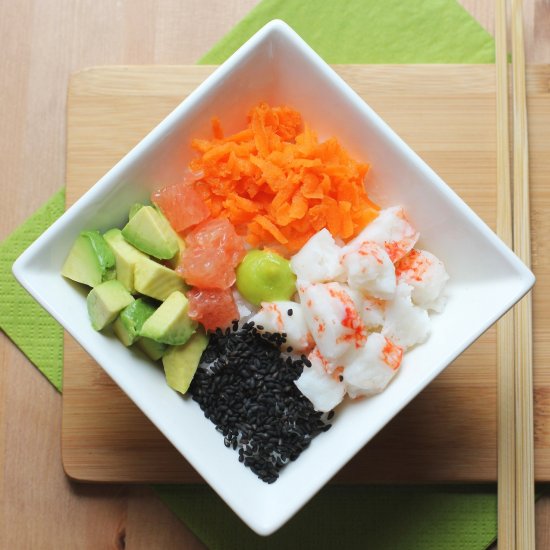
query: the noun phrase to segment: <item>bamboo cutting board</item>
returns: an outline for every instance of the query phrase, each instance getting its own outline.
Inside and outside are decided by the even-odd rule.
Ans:
[[[496,196],[495,75],[493,66],[347,66],[335,67],[345,80],[441,175],[491,227],[495,228]],[[336,476],[335,482],[374,482],[496,481],[496,350],[494,329],[490,329],[402,412]],[[91,358],[67,335],[65,341],[62,446],[63,464],[68,475],[78,480],[116,482],[198,482],[202,479]],[[69,85],[67,144],[67,205],[74,202],[214,69],[200,66],[138,67],[98,67],[74,75]],[[547,368],[550,355],[550,253],[547,236],[550,230],[550,66],[533,66],[528,71],[532,219],[533,267],[538,280],[534,292],[534,353],[536,476],[538,481],[550,481],[550,372]]]

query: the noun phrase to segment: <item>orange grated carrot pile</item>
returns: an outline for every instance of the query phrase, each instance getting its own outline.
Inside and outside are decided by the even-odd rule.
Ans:
[[[225,137],[219,120],[215,117],[212,122],[213,140],[195,139],[191,145],[200,155],[190,163],[190,170],[199,176],[194,185],[209,208],[212,217],[227,217],[252,246],[271,247],[283,252],[293,253],[299,250],[311,236],[326,227],[333,236],[346,240],[354,236],[377,216],[379,208],[368,197],[364,188],[364,178],[370,166],[353,160],[335,138],[320,143],[315,133],[303,123],[300,113],[287,106],[274,107],[262,102],[250,111],[247,128],[235,134]]]

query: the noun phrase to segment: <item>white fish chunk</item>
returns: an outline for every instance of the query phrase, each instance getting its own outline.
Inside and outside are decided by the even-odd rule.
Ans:
[[[403,208],[399,206],[395,206],[380,211],[377,217],[364,228],[345,248],[351,250],[358,249],[363,242],[370,241],[377,243],[385,247],[387,253],[393,263],[397,262],[413,248],[419,238],[419,234],[412,226],[407,219]]]
[[[310,238],[297,254],[292,257],[290,261],[292,271],[295,273],[298,279],[310,282],[321,282],[339,280],[343,274],[343,268],[340,262],[341,249],[335,242],[333,237],[327,229],[322,229]]]
[[[347,282],[351,288],[362,291],[376,298],[387,300],[392,298],[395,293],[396,285],[396,278],[394,265],[383,245],[370,241],[363,241],[358,248],[353,248],[342,254],[341,262],[347,277]]]
[[[290,345],[295,352],[306,352],[313,348],[314,344],[313,338],[307,326],[305,321],[301,304],[291,301],[278,301],[274,302],[262,302],[260,311],[255,314],[249,321],[256,323],[256,328],[261,332],[282,333],[286,333],[287,337],[283,349]]]
[[[354,347],[360,347],[366,340],[366,329],[363,322],[355,299],[356,295],[345,285],[336,282],[307,284],[299,280],[298,287],[301,302],[306,323],[321,354],[330,361],[335,361],[345,353]]]
[[[385,301],[366,295],[364,295],[361,303],[360,312],[361,317],[366,328],[370,330],[381,328],[384,323]]]
[[[317,411],[327,412],[332,410],[343,400],[346,390],[344,383],[339,379],[339,375],[335,373],[331,375],[328,371],[328,362],[316,347],[309,355],[308,358],[311,363],[311,367],[304,367],[303,371],[299,378],[294,382],[303,395],[309,399]]]
[[[363,395],[367,396],[377,394],[384,390],[396,373],[402,361],[403,349],[379,333],[373,333],[368,336],[365,346],[358,350],[349,358],[343,373],[344,381],[346,385],[348,394],[353,398]]]
[[[413,287],[400,281],[397,286],[396,293],[394,299],[386,303],[384,324],[382,330],[382,334],[401,347],[406,349],[416,344],[423,343],[428,337],[430,333],[430,321],[427,311],[413,304],[411,297]]]
[[[396,264],[396,273],[399,280],[413,287],[411,298],[413,303],[425,309],[429,309],[439,312],[444,309],[446,298],[444,294],[444,289],[449,277],[444,265],[436,256],[429,252],[422,250],[413,249]]]

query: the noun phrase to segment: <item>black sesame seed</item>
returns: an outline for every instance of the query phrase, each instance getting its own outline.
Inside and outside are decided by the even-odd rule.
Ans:
[[[293,315],[293,311],[292,309],[288,309],[287,314],[289,315],[287,316],[291,316]]]
[[[233,331],[217,330],[210,335],[210,341],[202,357],[202,363],[194,377],[189,391],[204,413],[224,436],[224,446],[238,450],[238,460],[248,467],[264,482],[271,483],[277,480],[281,468],[289,462],[295,460],[309,445],[313,437],[331,427],[322,420],[322,413],[315,411],[309,400],[303,396],[293,382],[299,377],[304,366],[312,365],[304,355],[297,360],[290,356],[285,358],[281,356],[280,348],[286,340],[286,333],[259,333],[263,326],[248,322],[240,330],[237,323],[232,324]],[[287,353],[293,349],[288,345]]]
[[[341,383],[344,379],[345,378],[341,375],[339,375],[339,380]]]

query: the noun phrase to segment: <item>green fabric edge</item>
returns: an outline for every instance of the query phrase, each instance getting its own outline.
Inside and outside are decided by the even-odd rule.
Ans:
[[[12,265],[22,252],[48,228],[65,211],[65,188],[58,191],[42,206],[0,244],[0,293],[2,304],[0,311],[0,327],[7,335],[54,386],[58,391],[62,392],[63,376],[63,328],[19,285],[12,272]]]
[[[208,52],[197,62],[203,64],[217,64],[224,61],[266,23],[273,19],[280,19],[288,23],[327,63],[353,63],[362,64],[397,63],[401,64],[416,63],[494,63],[494,38],[455,0],[416,0],[410,3],[399,0],[371,0],[367,2],[359,0],[344,2],[323,0],[311,3],[303,0],[265,0],[254,8]]]
[[[320,492],[285,525],[269,537],[261,537],[249,529],[212,490],[205,486],[197,485],[186,486],[184,490],[177,486],[154,486],[155,491],[161,499],[195,534],[211,550],[236,550],[253,548],[272,549],[301,548],[331,549],[337,546],[348,550],[370,548],[381,550],[482,550],[495,541],[497,506],[494,484],[481,486],[416,486],[402,487],[380,486],[349,486],[329,485]]]

